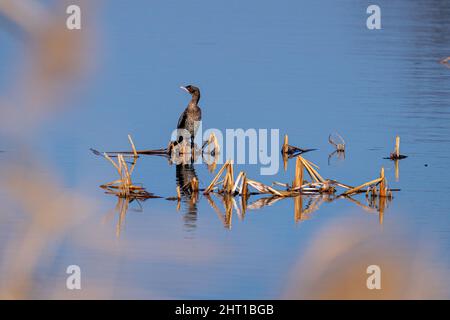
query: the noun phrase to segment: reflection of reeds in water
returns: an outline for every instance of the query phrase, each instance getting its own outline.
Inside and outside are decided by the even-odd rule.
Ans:
[[[126,217],[129,211],[142,212],[143,210],[140,200],[136,199],[131,199],[128,197],[117,197],[117,202],[115,207],[105,218],[105,222],[110,221],[117,215],[116,232],[116,237],[120,238],[125,223]],[[130,203],[136,203],[139,208],[135,209],[129,209]]]
[[[331,202],[333,199],[327,194],[321,194],[323,195],[308,196],[303,196],[301,195],[294,197],[294,220],[296,223],[300,222],[304,220],[308,220],[311,214],[319,209],[322,203],[326,201]],[[303,209],[303,203],[304,197],[307,199],[307,203]]]
[[[395,179],[397,183],[399,181],[400,173],[399,165],[399,161],[397,158],[394,162],[395,172]]]
[[[331,160],[335,155],[339,161],[341,161],[345,160],[345,151],[341,151],[335,150],[329,154],[328,157],[328,164],[329,166],[331,164]]]
[[[180,200],[182,201],[185,207],[183,219],[184,219],[184,223],[187,230],[194,230],[196,227],[197,218],[198,184],[198,178],[195,171],[194,165],[190,164],[181,164],[176,166],[176,176],[177,190],[179,190],[179,194],[177,195],[178,205],[180,205]]]
[[[369,197],[368,199],[369,207],[374,208],[379,214],[379,223],[383,225],[384,214],[385,210],[389,205],[390,201],[392,201],[392,197]]]
[[[367,205],[362,203],[359,201],[351,197],[343,197],[346,199],[357,205],[357,206],[361,208],[365,211],[371,213],[378,213],[379,219],[379,223],[383,225],[384,215],[385,209],[390,205],[388,204],[392,201],[392,197],[367,197]]]
[[[225,194],[222,195],[214,193],[213,195],[221,200],[222,204],[223,204],[224,210],[219,209],[215,202],[209,194],[205,195],[205,197],[210,205],[216,213],[220,221],[221,221],[225,228],[231,229],[232,225],[233,208],[237,211],[238,215],[241,220],[244,218],[244,212],[240,209],[238,207],[234,198],[229,195]]]
[[[299,221],[304,220],[303,215],[303,199],[301,195],[294,197],[294,219],[296,223]]]
[[[116,237],[120,237],[121,232],[123,224],[125,220],[125,217],[127,213],[130,201],[129,198],[118,197],[118,198],[115,210],[119,213],[118,220],[116,227]]]

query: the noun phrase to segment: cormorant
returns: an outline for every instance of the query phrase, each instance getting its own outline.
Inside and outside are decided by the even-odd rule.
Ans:
[[[192,85],[189,85],[181,88],[186,91],[192,96],[191,100],[186,108],[178,120],[177,129],[185,129],[190,135],[191,145],[191,149],[194,145],[194,139],[201,121],[201,110],[198,104],[200,97],[200,89]],[[183,140],[183,136],[182,132],[178,131],[177,134],[177,143],[181,143]]]

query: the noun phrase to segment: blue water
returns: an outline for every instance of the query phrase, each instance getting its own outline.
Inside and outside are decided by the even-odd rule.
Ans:
[[[58,242],[44,248],[32,273],[32,289],[25,297],[53,297],[54,287],[64,297],[188,298],[278,298],[284,295],[298,261],[326,226],[366,223],[380,237],[402,234],[401,241],[414,241],[439,252],[426,268],[444,274],[450,272],[450,231],[448,170],[450,139],[450,70],[438,62],[450,54],[450,3],[443,1],[376,1],[382,11],[382,30],[366,29],[367,1],[238,1],[216,2],[200,0],[192,2],[181,1],[135,2],[109,1],[97,6],[92,13],[96,21],[82,28],[96,38],[92,56],[94,68],[77,93],[64,100],[65,111],[49,119],[27,138],[29,148],[58,175],[65,190],[82,194],[96,204],[93,213],[62,235]],[[113,210],[117,199],[102,192],[98,185],[116,179],[116,172],[106,161],[90,153],[89,148],[104,150],[129,149],[127,134],[131,134],[139,149],[166,147],[178,118],[190,98],[178,86],[195,83],[202,90],[203,128],[280,129],[280,146],[284,134],[288,134],[290,144],[319,149],[304,156],[318,165],[322,176],[353,185],[375,179],[383,166],[391,188],[401,188],[385,211],[382,226],[377,213],[369,214],[346,199],[325,203],[306,220],[294,222],[294,200],[286,198],[259,210],[249,210],[242,220],[233,212],[231,228],[226,228],[203,196],[198,200],[195,211],[184,201],[176,211],[177,203],[161,199],[150,199],[142,203],[142,212],[128,211],[118,238],[116,234],[117,212],[104,222],[107,212]],[[159,156],[140,158],[133,177],[150,191],[162,197],[175,196],[175,167]],[[8,87],[8,78],[23,49],[21,42],[6,29],[0,29],[0,60],[12,62],[0,64],[0,89]],[[234,171],[245,170],[251,178],[269,184],[274,181],[292,182],[295,160],[290,160],[287,173],[281,166],[276,176],[259,176],[259,165],[239,165]],[[84,289],[77,293],[64,291],[65,267],[76,263],[83,269]],[[0,228],[13,230],[1,242],[19,238],[24,220],[9,210],[4,212]],[[333,149],[326,139],[332,132],[340,132],[347,144],[345,159],[327,158]],[[400,176],[396,182],[393,162],[383,159],[392,151],[396,134],[401,137],[401,152],[410,156],[399,163]],[[206,187],[214,176],[202,165],[195,165],[201,187]],[[0,136],[6,154],[18,151],[8,136]],[[437,297],[448,297],[450,282],[443,277]],[[78,237],[101,240],[99,245],[90,245],[90,240],[78,241]],[[222,208],[221,200],[213,197],[218,207]],[[5,244],[0,247],[0,253],[6,254]],[[365,204],[365,196],[354,197]],[[140,208],[135,202],[129,208]],[[49,262],[44,258],[55,255]]]

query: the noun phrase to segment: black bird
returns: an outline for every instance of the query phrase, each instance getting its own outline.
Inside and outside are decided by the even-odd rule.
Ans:
[[[200,97],[200,89],[192,85],[189,85],[181,88],[186,91],[192,96],[191,100],[186,108],[178,120],[177,129],[184,129],[190,134],[191,148],[194,146],[194,138],[197,132],[201,119],[201,110],[198,104]],[[177,143],[181,143],[183,140],[183,135],[181,131],[177,131]]]

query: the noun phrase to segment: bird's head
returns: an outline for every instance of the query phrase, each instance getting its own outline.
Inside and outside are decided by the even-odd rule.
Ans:
[[[183,87],[185,86],[179,87],[184,90],[190,94],[192,95],[197,94],[201,93],[200,92],[199,88],[196,87],[192,85],[190,85]]]

